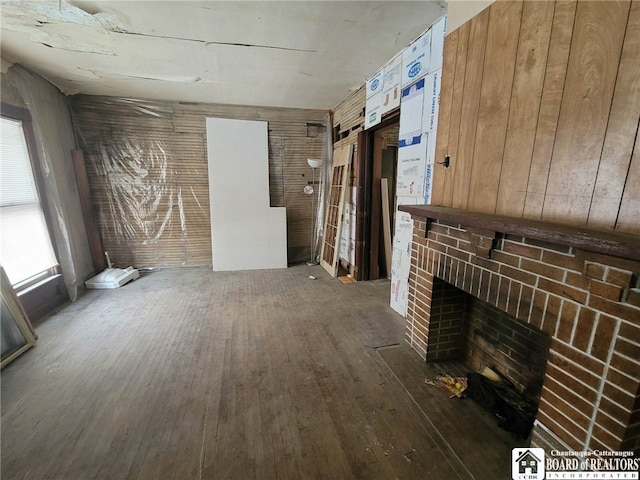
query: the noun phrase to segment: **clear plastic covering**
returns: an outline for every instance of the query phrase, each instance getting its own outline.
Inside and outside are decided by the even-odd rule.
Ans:
[[[100,143],[89,157],[88,168],[94,204],[97,214],[99,227],[105,250],[109,251],[120,268],[130,265],[141,267],[188,265],[206,265],[211,263],[211,249],[206,162],[196,166],[185,165],[175,154],[175,147],[151,136],[143,139],[132,137]]]
[[[94,165],[99,177],[103,178],[105,188],[110,194],[103,200],[109,211],[110,222],[103,222],[102,227],[108,237],[113,237],[122,242],[128,239],[137,239],[143,244],[156,243],[167,229],[176,229],[182,234],[186,234],[186,226],[181,187],[171,180],[178,174],[172,166],[173,157],[160,140],[150,140],[135,144],[128,138],[119,143],[109,142],[100,146],[100,154],[98,160]]]
[[[309,209],[301,208],[302,184],[308,182],[306,158],[323,158],[323,166],[317,173],[321,200],[324,194],[324,170],[330,163],[323,153],[330,144],[325,133],[309,136],[298,133],[307,131],[307,120],[296,111],[289,114],[265,108],[256,112],[256,108],[185,104],[139,100],[127,98],[77,96],[72,98],[72,109],[79,145],[84,153],[94,210],[104,249],[109,252],[116,266],[123,268],[130,265],[138,268],[212,265],[212,255],[208,171],[205,121],[207,117],[239,118],[244,117],[265,119],[269,124],[269,152],[270,174],[272,206],[287,206],[289,261],[294,262],[301,247],[306,253],[302,260],[309,259]],[[318,219],[314,243],[317,256],[317,239],[323,227],[323,208],[320,200],[316,213]],[[243,200],[229,198],[230,202]],[[300,191],[300,196],[290,193]]]
[[[209,215],[208,183],[203,115],[178,115],[166,104],[123,98],[89,97],[80,96],[72,99],[73,114],[80,147],[84,152],[94,211],[103,246],[118,267],[134,266],[138,268],[211,264],[211,241]]]

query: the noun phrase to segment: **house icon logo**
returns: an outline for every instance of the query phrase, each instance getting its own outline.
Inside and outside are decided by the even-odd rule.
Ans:
[[[512,450],[512,480],[544,480],[545,476],[545,454],[544,449],[538,448],[516,448]]]

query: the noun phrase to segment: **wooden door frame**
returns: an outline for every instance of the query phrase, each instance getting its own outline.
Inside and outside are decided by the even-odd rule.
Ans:
[[[380,197],[380,191],[374,192],[373,185],[374,174],[373,169],[374,164],[373,153],[374,137],[376,132],[399,122],[400,112],[399,108],[392,111],[376,126],[358,133],[357,144],[356,194],[356,227],[355,250],[355,272],[356,280],[360,281],[372,279],[371,272],[372,217],[375,209],[372,208],[373,200]],[[377,210],[381,210],[378,205]]]

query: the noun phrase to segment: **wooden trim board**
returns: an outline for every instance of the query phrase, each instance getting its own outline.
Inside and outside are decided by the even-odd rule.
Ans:
[[[390,278],[391,272],[391,233],[390,216],[389,205],[388,182],[388,178],[381,178],[382,219],[383,223],[383,235],[385,254],[386,275]]]

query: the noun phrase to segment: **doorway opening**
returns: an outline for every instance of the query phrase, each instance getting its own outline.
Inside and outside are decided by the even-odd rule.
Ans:
[[[372,195],[370,208],[372,213],[371,220],[370,271],[370,280],[381,278],[391,278],[391,256],[393,241],[393,232],[395,205],[396,177],[398,149],[398,140],[399,124],[396,123],[376,130],[373,134],[372,167],[372,180],[371,187]]]
[[[378,125],[360,133],[358,138],[356,180],[358,194],[356,222],[356,264],[357,280],[373,280],[391,277],[391,262],[394,227],[394,215],[396,208],[396,187],[399,125],[399,110],[392,113]]]

